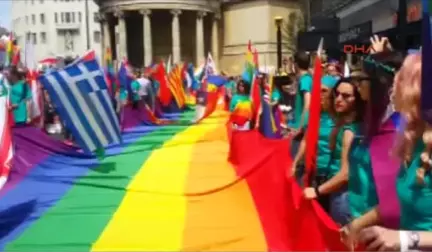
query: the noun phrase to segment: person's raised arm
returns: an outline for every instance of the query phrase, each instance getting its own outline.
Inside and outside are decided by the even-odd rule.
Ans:
[[[341,166],[339,172],[334,176],[330,179],[317,188],[319,194],[329,194],[334,192],[338,190],[342,187],[347,184],[348,180],[349,168],[349,154],[354,137],[354,133],[350,130],[345,130],[343,133],[343,137],[341,157]]]
[[[301,115],[300,122],[299,126],[301,127],[305,124],[307,123],[306,120],[306,115],[309,111],[311,97],[311,93],[309,92],[304,92],[303,95],[304,103],[303,110]]]

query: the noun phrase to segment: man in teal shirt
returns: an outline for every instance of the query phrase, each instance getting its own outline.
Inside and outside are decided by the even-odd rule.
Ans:
[[[306,124],[307,124],[305,116],[309,108],[311,92],[312,88],[312,76],[308,71],[310,64],[310,56],[305,52],[300,51],[295,54],[295,65],[296,73],[299,79],[298,81],[298,85],[294,110],[294,122],[291,123],[291,127],[298,130],[302,128]]]
[[[295,99],[294,110],[294,120],[288,124],[294,136],[291,147],[291,156],[295,158],[300,143],[300,139],[298,139],[302,130],[301,130],[307,123],[306,114],[308,111],[311,97],[312,83],[313,82],[312,77],[308,70],[310,63],[310,58],[309,54],[303,51],[299,51],[294,55],[295,63],[295,69],[297,77],[299,78],[297,91]]]
[[[30,118],[29,109],[31,103],[32,95],[30,88],[25,81],[23,74],[21,74],[15,66],[10,70],[9,74],[10,92],[10,99],[11,107],[13,111],[14,120],[16,125],[24,125],[30,122]]]

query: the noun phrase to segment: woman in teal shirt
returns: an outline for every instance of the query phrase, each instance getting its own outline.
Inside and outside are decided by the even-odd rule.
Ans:
[[[239,80],[237,84],[237,89],[230,102],[229,109],[232,114],[230,119],[232,123],[233,128],[240,130],[249,130],[253,127],[252,114],[252,110],[250,102],[250,98],[249,94],[250,88],[248,84],[242,80]],[[242,110],[244,109],[245,111],[237,111],[239,104],[244,103],[248,103],[246,108],[239,108]],[[241,113],[243,114],[239,115],[242,119],[238,122],[234,119],[237,112]]]
[[[12,67],[9,73],[9,83],[11,84],[10,89],[10,96],[11,110],[12,108],[15,124],[18,126],[25,125],[30,122],[30,118],[29,109],[31,102],[32,94],[30,88],[26,82],[22,73],[20,73],[16,67]]]
[[[365,107],[365,103],[362,99],[357,87],[352,83],[350,79],[340,79],[333,90],[331,98],[332,109],[335,116],[335,126],[330,135],[329,144],[331,152],[330,162],[325,172],[326,181],[320,185],[314,187],[306,188],[304,192],[305,196],[310,199],[318,198],[323,195],[329,195],[329,211],[332,218],[338,223],[344,225],[350,220],[351,216],[348,201],[348,177],[350,168],[349,155],[354,142],[355,136],[359,134],[364,113]]]
[[[239,103],[243,101],[248,101],[250,100],[249,93],[250,88],[243,80],[239,80],[237,84],[237,88],[236,92],[232,97],[232,98],[230,102],[230,107],[229,105],[230,112],[233,112],[237,105]]]
[[[327,170],[330,160],[330,156],[331,152],[329,146],[329,137],[335,125],[332,117],[329,112],[331,104],[330,103],[330,96],[332,88],[336,85],[337,80],[331,76],[327,75],[321,79],[321,112],[318,141],[317,150],[317,161],[316,166],[317,172],[313,182],[314,186],[320,186],[327,178]],[[302,184],[302,179],[304,170],[303,159],[306,147],[306,137],[303,137],[298,151],[294,159],[291,170],[292,176],[296,176],[299,184]],[[324,209],[328,210],[328,202],[327,197],[323,197],[318,200]],[[304,128],[308,128],[306,124]]]
[[[402,67],[395,77],[393,88],[393,100],[395,108],[406,121],[406,125],[398,138],[393,153],[399,157],[401,161],[400,169],[397,179],[396,188],[401,210],[399,231],[376,226],[382,222],[378,206],[353,221],[344,228],[345,240],[350,246],[356,241],[364,244],[367,250],[374,251],[398,251],[419,250],[428,251],[432,249],[432,179],[431,168],[432,164],[431,151],[427,146],[432,146],[431,136],[432,130],[431,126],[419,116],[421,109],[421,81],[422,62],[421,55],[408,55],[405,60]]]

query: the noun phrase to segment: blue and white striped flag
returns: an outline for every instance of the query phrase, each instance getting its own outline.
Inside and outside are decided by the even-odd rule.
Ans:
[[[86,152],[90,153],[105,147],[111,144],[117,144],[121,142],[119,122],[113,107],[112,101],[108,90],[103,71],[96,60],[75,62],[63,69],[56,70],[39,77],[39,81],[48,92],[52,101],[57,108],[59,115],[76,140],[76,143]]]

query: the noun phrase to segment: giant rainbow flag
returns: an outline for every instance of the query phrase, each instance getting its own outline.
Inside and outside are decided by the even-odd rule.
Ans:
[[[103,162],[74,148],[55,141],[34,128],[14,128],[13,141],[17,145],[11,178],[0,192],[0,251],[177,251],[182,250],[205,251],[279,251],[300,250],[323,251],[327,250],[340,251],[345,249],[339,238],[338,228],[315,202],[305,200],[300,197],[301,191],[295,183],[285,177],[285,172],[291,161],[288,156],[289,140],[265,139],[257,131],[243,132],[232,132],[229,142],[226,126],[228,115],[224,110],[218,110],[199,124],[189,124],[195,113],[191,111],[169,115],[178,122],[167,125],[136,125],[125,130],[122,145],[108,148]]]

